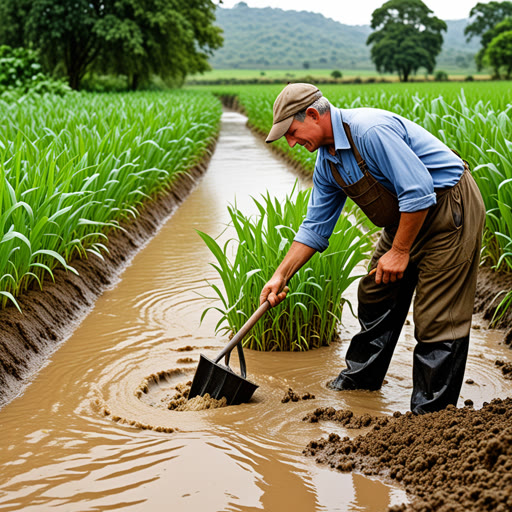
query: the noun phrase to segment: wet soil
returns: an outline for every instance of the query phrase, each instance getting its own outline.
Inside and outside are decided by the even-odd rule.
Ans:
[[[503,512],[512,510],[512,398],[494,400],[476,411],[470,406],[458,409],[452,406],[443,411],[419,416],[396,413],[392,417],[368,418],[361,422],[375,425],[366,435],[360,435],[352,439],[333,434],[326,438],[310,442],[304,453],[315,458],[318,463],[327,465],[342,472],[358,471],[368,475],[378,475],[391,480],[401,482],[414,498],[410,504],[393,506],[388,509],[394,512],[468,512]],[[338,421],[355,420],[354,416],[344,411],[317,411],[308,418],[327,419]]]
[[[413,503],[393,510],[491,510],[491,508],[470,508],[470,501],[496,504],[495,510],[510,510],[501,498],[507,494],[500,485],[503,479],[511,486],[511,481],[502,476],[501,467],[510,469],[510,399],[494,401],[477,411],[468,406],[461,409],[451,408],[443,412],[421,417],[398,413],[378,416],[367,412],[371,401],[366,394],[352,394],[352,408],[337,410],[332,407],[321,407],[306,415],[306,421],[302,422],[307,406],[315,407],[305,397],[308,393],[299,393],[290,388],[281,400],[285,405],[278,405],[289,419],[288,408],[304,412],[296,419],[297,431],[287,424],[277,426],[264,419],[265,415],[275,415],[272,404],[274,384],[285,373],[284,384],[302,384],[305,371],[316,382],[325,371],[316,370],[319,361],[310,362],[310,354],[281,355],[260,353],[249,359],[250,366],[256,370],[263,391],[259,403],[247,404],[242,407],[227,407],[211,413],[216,415],[210,423],[221,429],[225,427],[224,435],[233,435],[238,443],[247,437],[247,427],[256,428],[262,424],[262,432],[257,431],[258,444],[268,444],[267,435],[271,424],[273,437],[282,429],[288,442],[281,445],[300,452],[308,440],[323,433],[309,430],[325,421],[344,428],[371,429],[366,435],[360,435],[352,440],[335,434],[325,440],[311,442],[307,449],[309,455],[314,455],[322,464],[353,473],[362,472],[387,478],[404,486],[413,497]],[[95,301],[96,297],[113,284],[129,259],[145,242],[193,186],[204,170],[204,166],[185,180],[183,188],[156,202],[139,220],[141,226],[126,233],[118,232],[112,234],[109,247],[111,254],[103,261],[91,256],[88,261],[74,263],[81,277],[57,271],[56,283],[47,283],[43,292],[30,291],[21,301],[24,314],[20,316],[14,308],[8,308],[0,314],[3,336],[0,342],[0,406],[10,400],[20,389],[20,385],[30,378],[71,332]],[[139,400],[166,414],[172,399],[175,407],[180,407],[180,399],[185,397],[186,389],[178,384],[188,382],[194,370],[192,366],[197,360],[187,356],[193,351],[216,348],[185,344],[164,352],[165,338],[159,342],[161,349],[151,346],[155,359],[163,360],[164,354],[181,354],[172,364],[192,365],[180,374],[168,373],[172,378],[148,380],[148,388],[158,385],[160,394],[166,395],[169,400],[155,405],[147,403],[145,399],[154,400],[154,394],[142,391]],[[94,402],[95,411],[119,424],[141,429],[174,434],[158,441],[180,444],[179,429],[159,421],[151,422],[118,412],[120,407],[118,395],[112,393],[112,397],[99,396]],[[495,295],[510,286],[509,276],[489,275],[484,268],[479,278],[476,309],[489,321],[496,306]],[[180,420],[171,419],[173,423],[186,425],[181,431],[201,430],[206,423],[198,423],[197,416],[192,419],[185,412],[178,414]],[[324,405],[344,401],[320,386],[313,389]],[[496,369],[506,378],[509,374],[510,358],[496,359]],[[100,424],[99,432],[88,436],[79,435],[81,440],[110,434],[110,427]],[[408,392],[402,380],[395,377],[392,383],[401,395]],[[144,363],[149,357],[144,353],[131,367],[139,366],[141,373],[145,371]],[[512,319],[507,316],[500,326],[506,330],[509,343]],[[124,434],[133,443],[132,434],[116,430],[115,434],[121,439],[120,446],[125,447]],[[273,460],[275,452],[273,445],[260,460]],[[121,355],[117,355],[118,362],[112,364],[116,375],[122,367]],[[118,387],[127,393],[131,392],[121,375]],[[334,354],[335,362],[324,363],[329,368],[340,360],[339,355],[327,350],[323,353]],[[29,439],[47,435],[47,431],[35,431]],[[290,438],[302,440],[305,431],[307,436],[303,443],[289,443]],[[493,487],[475,487],[481,482],[491,481]],[[22,462],[24,453],[13,458],[13,464]],[[290,456],[291,463],[282,465],[297,467],[298,461]],[[279,386],[277,401],[288,386]],[[290,366],[290,362],[297,364],[287,374],[283,368]],[[215,445],[220,445],[225,437],[215,438]],[[251,422],[245,411],[254,411]],[[112,381],[112,375],[107,372],[104,380]],[[302,482],[294,488],[295,492],[304,487]],[[272,356],[279,358],[274,369]],[[268,471],[271,476],[276,469],[273,465]],[[57,390],[61,381],[52,381]],[[431,482],[430,472],[438,475]],[[185,445],[193,451],[193,442]],[[243,435],[235,429],[240,424]],[[69,470],[74,469],[71,456]],[[476,454],[470,465],[464,465]],[[232,416],[234,422],[224,424]],[[341,459],[329,459],[337,454]],[[247,487],[241,486],[241,490],[247,493]],[[468,494],[468,488],[473,488],[473,494]],[[430,452],[440,455],[434,459]],[[228,451],[238,444],[233,442]],[[329,496],[335,492],[329,488]],[[279,450],[279,459],[284,457]],[[166,493],[169,484],[164,484]],[[417,451],[410,450],[413,445]],[[141,383],[142,377],[135,382]],[[215,451],[209,455],[215,457]],[[133,465],[130,458],[129,467]]]
[[[138,218],[120,223],[122,228],[108,233],[108,253],[103,254],[103,259],[91,254],[84,260],[75,259],[71,263],[79,275],[59,269],[54,270],[55,280],[45,279],[43,290],[32,289],[19,298],[21,313],[12,305],[0,311],[0,324],[2,328],[2,336],[0,340],[0,408],[16,396],[45,363],[51,355],[71,334],[73,330],[92,308],[97,297],[114,284],[135,253],[157,232],[159,228],[187,196],[207,169],[215,144],[212,144],[205,153],[203,161],[194,168],[179,176],[174,182],[170,190],[145,203],[140,210]]]

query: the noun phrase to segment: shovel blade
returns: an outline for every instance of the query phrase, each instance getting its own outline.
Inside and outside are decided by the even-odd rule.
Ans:
[[[198,396],[202,396],[207,393],[214,399],[220,399],[225,396],[228,405],[236,405],[247,402],[250,400],[254,392],[259,386],[245,379],[228,368],[215,363],[211,360],[201,354],[197,369],[193,380],[188,399]]]

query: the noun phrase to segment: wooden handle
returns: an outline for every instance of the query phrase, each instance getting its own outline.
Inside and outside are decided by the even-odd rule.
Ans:
[[[221,352],[220,352],[215,361],[216,364],[239,343],[241,342],[246,335],[263,315],[271,306],[267,299],[260,307],[259,307],[241,328]]]

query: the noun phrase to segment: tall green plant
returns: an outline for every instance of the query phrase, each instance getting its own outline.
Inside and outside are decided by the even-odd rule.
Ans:
[[[300,351],[327,345],[338,337],[337,329],[341,321],[342,309],[347,300],[342,296],[346,289],[358,276],[353,274],[356,265],[368,258],[371,247],[370,231],[365,233],[347,211],[339,218],[327,250],[314,256],[290,281],[289,286],[291,290],[283,303],[269,311],[244,340],[245,347],[267,351],[277,350]],[[268,193],[259,200],[252,198],[260,214],[253,217],[247,216],[233,205],[228,208],[232,226],[237,235],[222,245],[206,233],[198,232],[218,262],[213,265],[222,280],[223,287],[209,283],[222,305],[209,307],[203,313],[201,320],[210,309],[216,309],[221,315],[217,328],[217,332],[236,333],[259,305],[260,292],[288,250],[306,213],[311,190],[299,191],[295,190],[283,201],[271,197]]]

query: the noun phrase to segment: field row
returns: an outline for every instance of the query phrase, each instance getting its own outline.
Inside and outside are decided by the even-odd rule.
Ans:
[[[3,122],[0,126],[0,292],[3,307],[9,301],[17,304],[16,297],[35,281],[41,287],[45,276],[53,277],[52,271],[59,263],[70,271],[75,271],[69,264],[73,257],[86,257],[87,253],[102,254],[109,229],[116,228],[122,220],[136,215],[138,206],[147,198],[170,186],[179,175],[199,163],[218,131],[221,109],[217,100],[210,94],[180,92],[171,95],[158,93],[95,95],[70,94],[63,97],[25,97],[14,103],[0,102]]]

